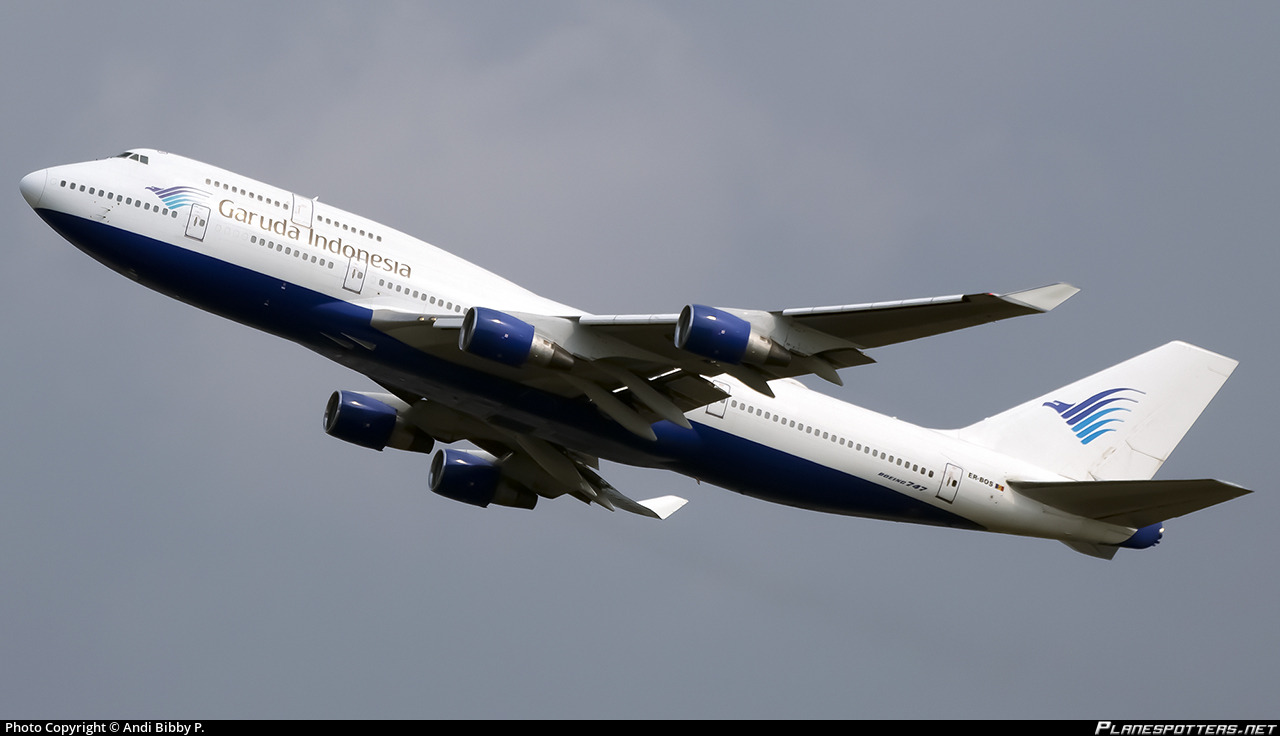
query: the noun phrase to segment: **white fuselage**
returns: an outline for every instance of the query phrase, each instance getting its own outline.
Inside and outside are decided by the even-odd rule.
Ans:
[[[817,393],[790,379],[774,381],[772,399],[724,376],[713,377],[732,398],[688,413],[691,430],[660,421],[655,442],[619,430],[588,404],[514,384],[507,373],[459,355],[455,341],[410,349],[368,326],[373,310],[460,316],[471,306],[568,317],[586,313],[542,297],[462,259],[391,228],[309,198],[173,154],[137,149],[133,155],[45,169],[23,179],[22,192],[43,218],[78,247],[119,272],[175,298],[303,344],[386,385],[396,385],[486,420],[518,424],[537,436],[578,451],[629,464],[668,468],[745,494],[785,504],[829,512],[1101,544],[1122,544],[1135,529],[1067,514],[1011,491],[1007,479],[1056,480],[1061,476],[940,432],[899,421]]]

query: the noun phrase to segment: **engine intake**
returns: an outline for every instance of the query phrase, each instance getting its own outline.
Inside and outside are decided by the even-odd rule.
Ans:
[[[768,336],[756,331],[749,321],[720,309],[697,304],[684,307],[677,322],[675,334],[675,344],[678,348],[715,361],[735,365],[745,363],[752,365],[787,365],[791,359],[791,353]]]
[[[334,392],[328,400],[324,414],[323,427],[326,434],[360,446],[380,451],[389,446],[396,449],[427,453],[432,451],[434,444],[433,438],[403,420],[400,409],[378,398],[356,392],[343,390]],[[403,404],[389,395],[383,398]]]
[[[536,505],[537,495],[529,490],[512,484],[503,479],[501,466],[489,455],[445,448],[441,450],[433,457],[428,480],[430,491],[450,499],[485,508],[491,503],[500,505],[531,509]]]
[[[497,310],[481,307],[472,307],[466,313],[459,339],[459,348],[465,352],[514,367],[521,367],[529,364],[564,370],[572,367],[575,362],[573,356],[551,340],[538,334],[534,326],[518,318]]]

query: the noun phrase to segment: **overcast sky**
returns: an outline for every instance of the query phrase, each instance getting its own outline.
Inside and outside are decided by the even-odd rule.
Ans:
[[[0,718],[704,717],[709,718],[1274,718],[1277,687],[1275,441],[1280,190],[1280,6],[1274,3],[482,2],[7,3],[0,7],[0,93],[5,103],[8,243],[0,391]],[[671,474],[605,465],[605,476],[631,497],[678,493],[691,503],[664,523],[560,499],[528,511],[472,508],[426,492],[427,456],[371,452],[324,436],[319,421],[329,392],[371,383],[298,347],[196,310],[126,281],[62,241],[28,209],[16,186],[24,173],[143,146],[166,149],[321,199],[404,230],[556,299],[597,313],[673,312],[689,302],[768,309],[1021,289],[1064,280],[1084,290],[1055,312],[876,351],[877,364],[845,371],[840,398],[931,427],[960,427],[1170,340],[1183,339],[1241,360],[1241,366],[1157,477],[1219,477],[1257,492],[1170,523],[1160,546],[1096,561],[1054,542],[830,516],[764,503]]]

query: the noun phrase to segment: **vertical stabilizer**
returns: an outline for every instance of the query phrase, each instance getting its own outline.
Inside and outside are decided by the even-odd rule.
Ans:
[[[1236,367],[1237,361],[1182,342],[1173,342],[956,432],[961,439],[1026,460],[1072,480],[1150,480]]]

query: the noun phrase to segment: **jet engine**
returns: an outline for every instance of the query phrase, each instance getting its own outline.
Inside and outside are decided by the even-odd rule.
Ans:
[[[1117,546],[1134,549],[1144,549],[1158,544],[1162,538],[1164,529],[1162,521],[1136,530],[1133,536]]]
[[[324,413],[323,424],[324,431],[329,435],[357,445],[381,451],[386,447],[424,453],[431,452],[434,446],[434,439],[404,420],[402,412],[408,410],[408,405],[391,395],[368,395],[356,392],[343,390],[334,392],[329,399]]]
[[[459,337],[459,348],[465,352],[514,367],[521,367],[529,364],[560,369],[569,369],[574,363],[573,356],[551,340],[538,334],[534,326],[520,319],[497,310],[481,307],[472,307],[467,311]]]
[[[689,305],[684,307],[677,322],[675,333],[675,344],[678,348],[715,361],[735,365],[745,363],[752,365],[788,365],[792,355],[770,337],[755,330],[750,322],[726,311],[702,305]]]
[[[428,478],[430,491],[447,498],[485,508],[491,503],[500,505],[531,509],[536,505],[537,495],[528,489],[512,484],[504,479],[501,466],[496,459],[487,454],[446,448],[441,450],[433,457]]]

